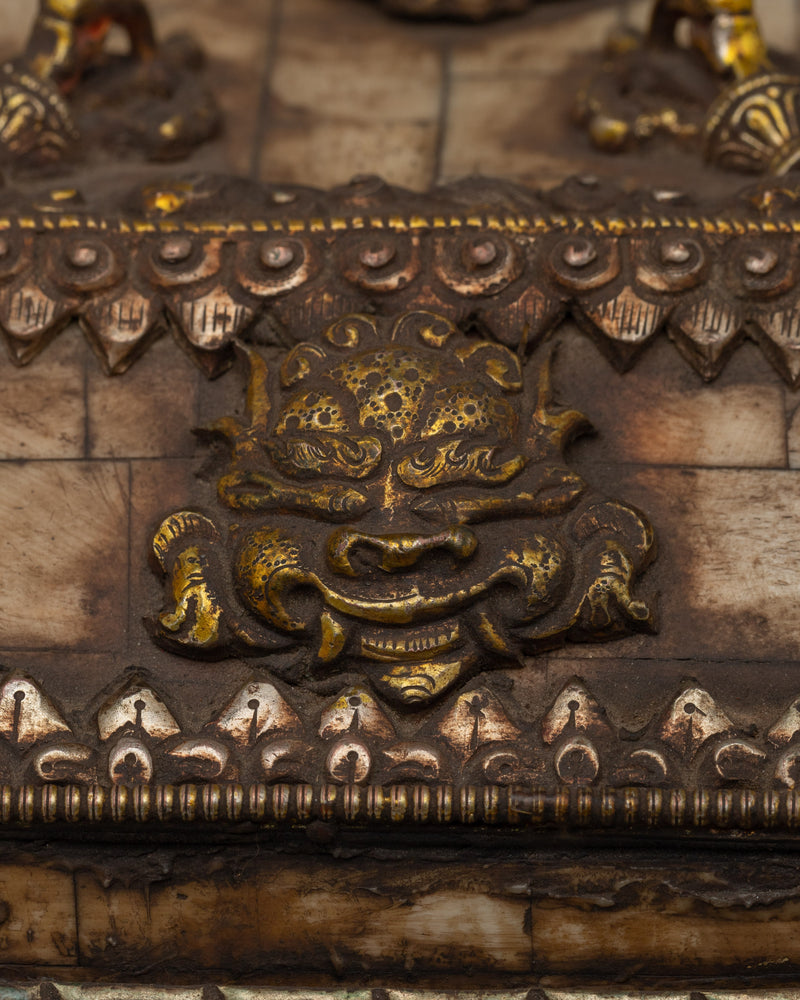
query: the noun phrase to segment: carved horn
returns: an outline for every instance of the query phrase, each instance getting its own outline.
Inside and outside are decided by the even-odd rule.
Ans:
[[[204,515],[190,511],[182,511],[171,515],[162,522],[153,540],[153,551],[160,566],[166,572],[168,555],[175,544],[188,536],[207,539],[214,542],[219,540],[219,533],[212,521]]]

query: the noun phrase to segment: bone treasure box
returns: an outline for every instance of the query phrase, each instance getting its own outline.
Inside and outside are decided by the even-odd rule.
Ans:
[[[497,1],[485,0],[169,0],[3,0],[0,74],[0,630],[0,1000],[297,1000],[301,998],[581,1000],[585,996],[780,998],[800,990],[800,477],[800,11],[788,0]]]

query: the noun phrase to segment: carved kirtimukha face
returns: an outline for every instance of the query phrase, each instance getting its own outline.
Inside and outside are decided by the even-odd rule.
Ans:
[[[234,647],[261,653],[289,645],[299,646],[300,655],[284,673],[292,680],[361,671],[385,698],[400,705],[423,705],[482,669],[518,663],[522,654],[553,643],[566,635],[606,637],[651,621],[648,607],[630,597],[629,584],[652,546],[649,528],[632,509],[613,503],[587,503],[586,483],[562,465],[561,448],[586,422],[579,413],[550,411],[546,376],[526,390],[518,357],[496,343],[462,336],[448,321],[427,313],[409,313],[383,335],[373,318],[349,316],[331,327],[322,345],[299,344],[274,373],[252,352],[247,424],[225,418],[213,428],[233,444],[233,462],[219,483],[219,499],[238,516],[224,561],[231,566],[228,581],[215,581],[207,549],[222,546],[216,527],[202,515],[186,512],[167,520],[155,540],[156,555],[171,576],[172,607],[159,618],[160,637],[174,646],[219,654]],[[227,610],[225,594],[235,595],[239,613]]]

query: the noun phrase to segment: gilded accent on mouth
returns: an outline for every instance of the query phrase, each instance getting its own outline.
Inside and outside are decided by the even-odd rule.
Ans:
[[[387,662],[424,660],[432,658],[442,652],[451,649],[460,642],[460,628],[457,622],[453,627],[443,627],[441,624],[426,630],[419,630],[396,637],[388,636],[384,631],[361,636],[361,654],[370,659]]]
[[[454,684],[462,673],[463,665],[461,660],[445,661],[437,660],[416,663],[399,663],[387,669],[387,673],[375,678],[377,689],[385,693],[390,692],[393,697],[406,704],[415,704],[428,701],[440,695]]]
[[[259,610],[266,618],[281,627],[294,631],[305,629],[307,622],[293,616],[284,605],[285,597],[297,587],[308,586],[316,588],[329,608],[355,618],[388,625],[406,625],[450,615],[467,604],[483,596],[495,585],[502,582],[516,583],[523,588],[529,585],[529,572],[522,559],[518,562],[513,561],[517,557],[512,553],[508,563],[501,566],[483,580],[459,590],[440,595],[423,594],[415,583],[405,593],[385,599],[372,599],[365,597],[352,597],[328,587],[316,574],[298,565],[281,566],[273,571],[263,585],[263,596]],[[550,560],[556,571],[560,570],[559,560]]]

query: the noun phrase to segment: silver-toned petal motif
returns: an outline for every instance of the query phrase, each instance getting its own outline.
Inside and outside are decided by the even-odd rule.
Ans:
[[[566,784],[584,785],[594,783],[600,772],[600,760],[598,752],[592,742],[582,737],[576,737],[564,743],[557,751],[554,758],[554,765],[559,779]]]
[[[394,727],[370,693],[359,687],[352,687],[344,692],[327,708],[323,711],[320,719],[319,734],[323,739],[329,739],[346,734],[357,734],[362,737],[379,742],[393,739],[395,735]]]
[[[672,703],[658,728],[658,736],[677,753],[687,759],[692,758],[703,744],[712,737],[734,731],[734,725],[706,691],[698,687],[686,688]]]
[[[392,781],[422,781],[435,779],[439,777],[441,766],[440,756],[434,749],[415,742],[400,742],[386,749],[383,754],[390,760],[389,775]]]
[[[241,748],[252,745],[266,734],[291,734],[302,730],[302,725],[297,715],[274,686],[265,682],[251,682],[239,691],[212,725],[213,729],[222,736],[231,737]]]
[[[97,780],[96,768],[90,763],[95,754],[93,748],[77,743],[64,743],[46,747],[36,753],[33,763],[34,769],[38,777],[47,782],[79,782],[92,783]]]
[[[372,757],[367,747],[357,739],[343,739],[336,742],[329,751],[326,762],[326,770],[328,775],[332,780],[346,784],[361,784],[367,780],[372,766]]]
[[[730,295],[712,285],[702,290],[702,294],[687,301],[681,301],[668,319],[669,333],[677,348],[705,379],[712,379],[718,375],[744,335],[744,323],[739,306],[731,303]]]
[[[306,742],[296,739],[284,739],[267,742],[263,745],[260,752],[260,761],[266,778],[271,781],[300,780],[311,780],[308,774],[309,768],[309,748]]]
[[[29,747],[42,740],[58,734],[72,734],[71,729],[50,701],[33,682],[21,677],[12,677],[0,688],[0,732],[8,738],[13,744],[24,747]]]
[[[800,382],[800,309],[792,302],[768,308],[761,308],[754,311],[750,331],[751,335],[759,344],[763,352],[786,381],[795,388]]]
[[[159,296],[144,295],[131,284],[127,282],[120,287],[92,299],[81,311],[80,324],[109,374],[121,374],[166,330],[163,302]]]
[[[153,760],[149,750],[141,740],[131,736],[123,736],[112,748],[109,755],[108,766],[109,777],[114,784],[129,785],[149,784],[152,780],[154,771]]]
[[[208,292],[197,297],[176,300],[172,311],[178,327],[188,340],[192,346],[203,352],[217,351],[226,346],[252,322],[255,313],[249,307],[233,298],[224,286],[220,285]]]
[[[627,368],[646,344],[661,328],[670,312],[671,304],[651,294],[646,298],[630,286],[625,286],[607,300],[582,304],[577,311],[600,331],[602,336],[597,342],[601,349],[610,355],[612,362],[622,369]]]
[[[632,752],[630,756],[631,763],[641,770],[642,775],[645,781],[652,783],[664,781],[667,777],[668,769],[667,761],[663,754],[651,748],[642,748]]]
[[[66,327],[73,315],[78,300],[58,293],[51,294],[47,289],[40,286],[36,277],[29,275],[22,275],[0,290],[0,324],[7,337],[13,360],[18,364],[26,364],[52,339]]]
[[[192,739],[180,743],[167,752],[167,756],[173,758],[180,768],[180,781],[197,780],[212,781],[220,778],[225,770],[230,754],[228,748],[216,741],[208,739]]]
[[[792,700],[786,710],[767,733],[767,740],[776,747],[784,746],[791,741],[800,730],[800,697]]]
[[[762,767],[767,756],[765,752],[759,748],[744,740],[733,739],[724,741],[716,750],[714,754],[714,764],[719,775],[726,780],[732,780],[754,782],[760,777]]]
[[[146,734],[156,740],[161,740],[180,734],[181,728],[172,714],[160,697],[151,688],[141,685],[135,685],[105,705],[98,713],[98,727],[101,740],[105,741],[124,728],[129,728]]]
[[[789,788],[793,789],[797,787],[798,777],[800,777],[800,746],[794,745],[786,749],[777,761],[774,774],[777,781]]]
[[[594,698],[579,680],[569,682],[561,691],[550,709],[545,716],[542,723],[542,740],[547,745],[551,745],[564,733],[580,732],[596,738],[611,735],[612,730],[606,718],[605,712]]]
[[[500,701],[486,688],[478,688],[466,692],[458,697],[452,706],[435,726],[434,733],[442,737],[464,762],[481,747],[488,743],[512,741],[520,737],[520,731],[508,718]]]

